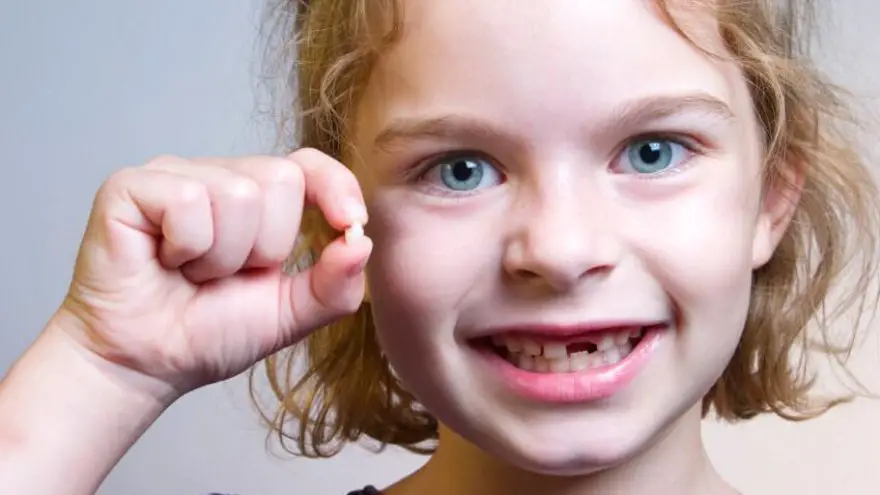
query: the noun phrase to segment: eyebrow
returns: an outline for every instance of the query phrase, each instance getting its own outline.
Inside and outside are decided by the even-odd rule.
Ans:
[[[513,136],[489,122],[475,117],[458,114],[450,114],[427,118],[402,118],[391,121],[377,136],[373,142],[376,147],[388,150],[394,143],[427,139],[462,141],[482,138],[497,141],[514,141]],[[610,127],[614,129],[628,129],[650,122],[687,114],[700,114],[724,121],[733,121],[736,117],[729,105],[719,98],[706,93],[694,93],[677,96],[655,96],[643,98],[628,102],[612,110],[603,120],[611,123]]]

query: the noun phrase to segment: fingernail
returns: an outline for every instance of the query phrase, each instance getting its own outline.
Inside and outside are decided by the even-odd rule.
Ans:
[[[345,205],[344,210],[349,222],[353,224],[354,223],[365,224],[367,221],[367,212],[365,206],[360,202],[353,200],[349,200]]]

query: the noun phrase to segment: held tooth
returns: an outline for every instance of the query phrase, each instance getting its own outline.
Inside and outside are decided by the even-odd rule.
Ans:
[[[523,339],[522,344],[524,353],[534,356],[541,356],[541,345],[534,341],[527,339]]]
[[[359,223],[352,223],[345,231],[345,239],[347,243],[351,243],[360,238],[364,236],[364,228],[363,224]]]
[[[548,343],[543,345],[543,354],[547,359],[556,360],[567,358],[568,354],[567,355],[566,345],[559,343]]]
[[[599,351],[605,351],[615,347],[614,336],[606,334],[602,336],[601,340],[597,347]]]

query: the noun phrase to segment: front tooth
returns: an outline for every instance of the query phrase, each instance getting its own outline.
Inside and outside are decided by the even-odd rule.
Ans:
[[[543,354],[547,359],[556,360],[567,358],[568,354],[567,355],[566,345],[559,343],[548,343],[543,345]]]
[[[556,373],[566,373],[570,371],[570,365],[568,357],[560,359],[548,359],[549,363],[550,371]]]
[[[505,339],[505,344],[508,350],[513,353],[517,353],[523,351],[523,345],[520,339],[510,337]]]
[[[615,345],[620,346],[626,344],[629,340],[630,336],[630,332],[626,331],[622,331],[624,332],[619,332],[615,333],[614,338]]]
[[[532,371],[535,369],[535,360],[534,356],[523,353],[518,355],[517,361],[517,366],[523,370]]]
[[[535,356],[541,356],[541,345],[534,341],[529,339],[523,339],[522,342],[523,352],[530,355]]]
[[[620,361],[621,357],[620,350],[616,347],[607,350],[603,352],[606,363],[610,364],[614,364]]]
[[[584,351],[573,354],[569,359],[570,363],[570,371],[581,371],[589,368],[590,364],[590,356],[588,352]]]
[[[535,356],[534,361],[535,371],[539,372],[543,372],[545,373],[550,371],[550,365],[549,361],[545,358],[541,356]]]
[[[599,351],[605,351],[614,348],[616,344],[612,335],[607,334],[602,337],[600,342],[597,347]]]

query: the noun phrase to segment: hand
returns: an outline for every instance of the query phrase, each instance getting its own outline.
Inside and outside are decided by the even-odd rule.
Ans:
[[[79,344],[131,380],[159,381],[180,393],[237,375],[263,358],[304,338],[310,331],[359,308],[364,295],[364,268],[373,244],[364,236],[347,241],[341,236],[327,245],[314,267],[292,277],[282,273],[281,266],[294,247],[304,205],[318,206],[330,226],[340,231],[367,220],[362,194],[354,175],[341,164],[316,150],[302,149],[286,158],[262,157],[187,160],[163,156],[141,167],[116,172],[100,189],[82,242],[70,290],[59,312],[62,326]]]

